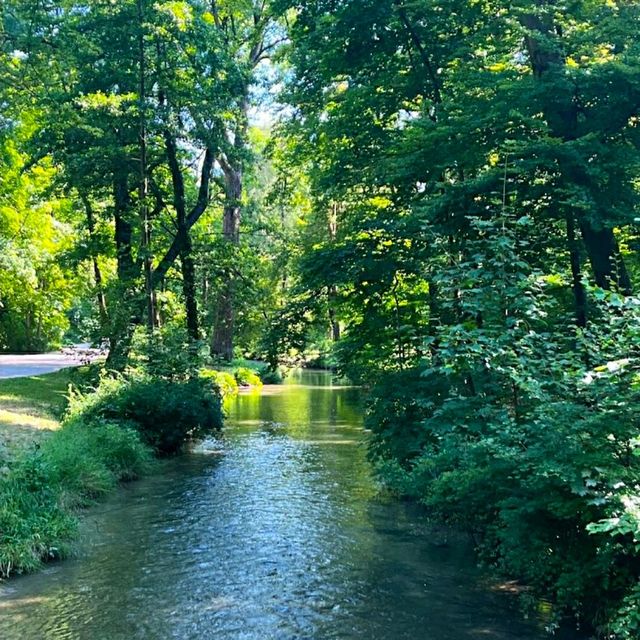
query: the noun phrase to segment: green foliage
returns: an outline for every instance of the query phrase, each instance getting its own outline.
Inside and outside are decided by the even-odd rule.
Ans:
[[[239,386],[246,387],[260,387],[264,384],[257,372],[246,367],[239,367],[234,372],[234,376]]]
[[[69,202],[51,197],[50,190],[54,175],[54,169],[47,164],[36,169],[26,169],[28,157],[17,148],[28,135],[27,127],[22,127],[11,141],[0,140],[0,249],[0,350],[21,351],[39,351],[59,344],[68,325],[66,314],[80,288],[77,277],[63,260],[64,252],[72,241],[72,227],[63,223]]]
[[[436,357],[421,367],[388,375],[372,391],[367,423],[373,432],[371,454],[383,479],[395,490],[423,501],[435,519],[455,523],[473,533],[484,560],[506,575],[517,576],[537,594],[553,601],[559,620],[566,610],[588,618],[588,623],[605,631],[633,624],[631,610],[625,603],[632,599],[640,567],[639,523],[635,489],[640,481],[640,462],[636,454],[639,426],[634,408],[640,400],[640,369],[636,361],[640,344],[638,300],[597,291],[601,323],[573,336],[550,331],[549,319],[555,304],[533,276],[504,269],[513,261],[508,252],[494,264],[504,275],[479,291],[477,280],[467,300],[469,317],[475,317],[481,307],[483,322],[453,325],[440,333]],[[496,312],[496,288],[505,315]],[[490,253],[483,256],[484,265],[491,265]],[[574,357],[577,343],[583,359]]]
[[[263,384],[271,385],[275,385],[282,384],[286,376],[285,370],[281,367],[277,367],[275,370],[270,368],[269,365],[261,368],[258,372],[260,379]]]
[[[306,294],[296,295],[295,290],[288,292],[288,299],[284,306],[274,311],[269,323],[263,326],[263,331],[259,349],[271,369],[277,369],[280,364],[287,366],[293,366],[308,362],[312,358],[325,357],[330,349],[327,336],[326,307],[321,301]]]
[[[342,333],[331,351],[339,370],[371,387],[367,426],[372,430],[371,455],[382,477],[395,491],[422,501],[436,519],[461,525],[473,533],[485,562],[529,586],[529,598],[551,600],[558,620],[565,614],[603,635],[637,636],[633,611],[640,576],[634,512],[640,479],[636,450],[639,426],[633,410],[638,401],[638,299],[630,295],[639,285],[637,217],[640,209],[638,114],[640,48],[630,23],[638,18],[638,4],[598,1],[561,6],[554,2],[476,3],[371,1],[305,3],[283,0],[277,5],[292,12],[290,60],[293,67],[284,94],[294,113],[282,129],[293,147],[290,163],[305,169],[312,204],[298,241],[304,249],[296,261],[295,299],[313,302],[271,329],[270,349],[283,357],[295,337],[306,348],[305,332],[312,323],[338,319]]]
[[[121,421],[109,422],[95,419],[88,425],[78,416],[66,422],[63,428],[45,443],[43,457],[47,464],[50,480],[60,486],[63,493],[61,499],[66,508],[85,505],[108,494],[119,482],[135,480],[148,471],[151,463],[151,450],[142,443],[140,437],[133,426],[129,427]]]
[[[618,639],[625,640],[633,640],[638,637],[640,630],[640,584],[636,584],[632,589],[630,593],[623,598],[622,605],[616,614],[611,625],[611,630]]]
[[[238,391],[238,383],[233,373],[226,371],[220,371],[209,369],[205,369],[200,372],[200,377],[205,380],[210,381],[219,392],[223,399],[237,395]]]
[[[151,462],[151,450],[144,445],[135,431],[121,425],[95,419],[88,425],[74,418],[44,441],[40,449],[25,453],[17,460],[9,460],[6,473],[0,479],[0,578],[37,569],[43,561],[61,557],[67,554],[76,531],[75,510],[105,496],[118,482],[132,480],[149,470]]]
[[[73,517],[60,506],[57,487],[50,482],[45,464],[41,457],[34,454],[26,457],[13,467],[8,474],[0,479],[0,577],[7,577],[11,574],[32,571],[39,567],[43,560],[58,558],[67,553],[70,540],[75,533],[76,523]]]
[[[184,381],[196,377],[201,366],[201,352],[203,345],[191,341],[185,329],[173,323],[168,324],[149,335],[148,331],[140,330],[135,334],[132,349],[132,358],[136,371],[151,378],[172,381]]]
[[[187,440],[201,438],[221,428],[223,419],[220,390],[205,379],[172,380],[152,378],[144,376],[128,378],[117,378],[104,377],[94,392],[86,395],[77,395],[71,399],[67,420],[87,422],[98,420],[123,424],[136,430],[144,442],[157,453],[164,455],[178,452]]]

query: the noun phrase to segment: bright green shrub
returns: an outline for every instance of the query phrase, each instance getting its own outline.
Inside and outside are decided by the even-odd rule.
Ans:
[[[224,398],[236,395],[238,392],[238,384],[234,375],[226,371],[218,371],[210,369],[205,369],[200,372],[201,378],[210,382],[214,385],[214,389]]]
[[[261,387],[263,383],[259,376],[255,371],[245,367],[239,367],[234,371],[234,375],[237,382],[239,386],[245,386]]]

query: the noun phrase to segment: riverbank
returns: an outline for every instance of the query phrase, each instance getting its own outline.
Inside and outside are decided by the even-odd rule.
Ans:
[[[60,420],[67,405],[68,388],[72,381],[79,374],[69,369],[65,369],[55,373],[21,378],[8,378],[0,380],[0,458],[6,466],[7,461],[34,447],[41,446],[42,442],[60,427]]]
[[[68,555],[75,537],[80,510],[110,494],[120,483],[137,479],[152,470],[154,457],[178,454],[186,442],[203,438],[222,428],[223,419],[222,398],[238,393],[238,386],[262,385],[255,372],[240,368],[233,374],[204,369],[199,376],[171,378],[135,372],[119,378],[100,377],[92,366],[45,375],[0,381],[0,578],[36,570],[43,562]],[[70,393],[70,387],[86,389],[86,394]]]
[[[1,380],[0,389],[0,578],[35,570],[45,561],[68,555],[76,531],[78,510],[105,495],[123,480],[136,478],[150,467],[151,453],[134,431],[107,424],[98,429],[86,421],[62,421],[62,416],[67,407],[69,384],[79,382],[91,372],[86,368],[80,371],[68,369],[47,375]]]
[[[73,558],[36,575],[23,577],[0,586],[0,636],[8,640],[87,638],[131,640],[172,637],[228,640],[274,638],[412,639],[427,636],[432,640],[472,639],[511,640],[545,640],[538,620],[521,621],[514,597],[488,587],[483,573],[477,569],[472,548],[457,538],[445,547],[430,543],[435,539],[419,505],[380,498],[367,458],[362,423],[362,390],[335,384],[329,373],[298,371],[281,387],[266,387],[264,393],[242,393],[229,399],[224,437],[208,455],[185,455],[162,462],[162,470],[116,493],[84,518]]]
[[[71,368],[43,375],[0,380],[0,579],[36,570],[46,561],[69,555],[76,535],[80,510],[108,495],[122,482],[136,479],[152,470],[154,456],[177,453],[187,440],[205,436],[222,427],[222,399],[237,394],[239,387],[260,387],[262,383],[255,370],[240,366],[229,371],[203,370],[198,378],[174,379],[137,374],[119,379],[100,378],[95,367]],[[90,389],[89,394],[70,396],[70,387]]]

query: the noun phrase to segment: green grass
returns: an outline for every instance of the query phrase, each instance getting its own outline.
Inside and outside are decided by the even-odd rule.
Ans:
[[[60,420],[69,403],[67,397],[70,384],[77,386],[84,386],[86,380],[91,380],[95,373],[95,366],[75,369],[67,369],[45,375],[0,380],[0,469],[22,451],[38,447],[52,432],[60,428]]]
[[[149,468],[152,458],[151,450],[142,443],[139,436],[134,430],[106,421],[101,421],[88,425],[72,421],[53,433],[37,450],[24,451],[11,460],[0,478],[0,578],[35,570],[45,561],[65,556],[70,548],[76,533],[78,508],[86,506],[108,494],[122,481],[135,479]]]
[[[67,405],[67,396],[69,385],[78,378],[78,373],[71,369],[65,369],[54,373],[37,376],[7,379],[0,380],[0,409],[15,413],[44,418],[60,418]]]
[[[220,371],[228,371],[232,372],[241,367],[255,370],[259,370],[265,366],[264,362],[256,360],[251,360],[243,358],[236,358],[230,361],[216,360],[211,363],[211,368]]]
[[[135,479],[149,468],[152,458],[151,449],[143,444],[138,433],[125,425],[102,419],[60,419],[66,410],[69,385],[84,386],[94,378],[95,368],[86,366],[80,370],[69,369],[40,376],[2,380],[0,384],[0,578],[36,570],[45,560],[66,556],[74,539],[77,523],[77,510],[104,496],[122,481]]]

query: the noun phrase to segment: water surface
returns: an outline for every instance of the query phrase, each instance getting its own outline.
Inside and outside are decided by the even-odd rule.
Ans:
[[[523,622],[511,597],[491,589],[479,573],[469,546],[457,539],[443,545],[443,533],[429,530],[418,507],[378,499],[366,460],[358,389],[332,386],[328,374],[305,374],[302,379],[259,395],[243,395],[232,401],[224,437],[203,447],[206,451],[164,463],[159,474],[128,486],[85,518],[77,557],[0,585],[0,638],[7,640],[127,640],[140,639],[291,640],[295,639],[396,640],[541,640],[545,636],[539,624]]]

